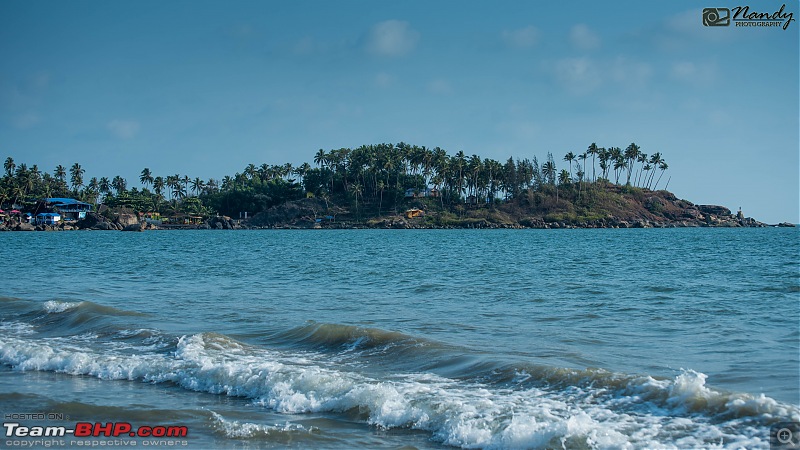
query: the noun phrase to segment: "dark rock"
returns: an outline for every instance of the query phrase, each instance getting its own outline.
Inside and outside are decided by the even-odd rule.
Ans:
[[[136,223],[134,224],[130,224],[126,226],[121,230],[124,231],[128,231],[139,232],[144,231],[144,229],[146,225],[146,223]]]
[[[110,223],[106,222],[99,222],[97,223],[91,227],[91,229],[98,230],[110,230],[114,229]]]
[[[35,231],[36,229],[32,224],[26,223],[21,223],[16,226],[15,230],[18,231]]]
[[[788,222],[784,222],[777,225],[779,227],[796,227],[796,225]]]
[[[99,223],[103,223],[107,220],[103,216],[97,213],[93,212],[88,212],[85,217],[76,223],[75,226],[80,229],[95,228]]]
[[[116,219],[116,222],[124,228],[133,225],[138,225],[139,223],[138,216],[135,214],[119,214]]]
[[[729,216],[732,214],[730,209],[723,206],[713,205],[697,205],[698,210],[706,214],[711,214],[719,216]]]

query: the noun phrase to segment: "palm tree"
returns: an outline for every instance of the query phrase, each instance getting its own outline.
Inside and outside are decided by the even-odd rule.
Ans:
[[[78,188],[83,185],[83,175],[85,171],[77,161],[70,169],[71,181],[73,190],[76,195],[78,192]]]
[[[566,185],[571,183],[571,176],[567,170],[563,168],[559,174],[559,184],[562,185]]]
[[[556,174],[556,166],[552,160],[549,160],[542,165],[542,173],[549,184],[555,184]]]
[[[58,165],[54,171],[54,173],[55,177],[58,182],[65,182],[66,176],[66,170],[62,165]]]
[[[321,167],[325,166],[327,164],[328,160],[328,159],[324,150],[323,149],[319,149],[314,158],[314,163]]]
[[[201,193],[205,186],[203,180],[198,177],[196,177],[191,183],[193,192],[195,192],[195,196],[199,196],[200,192]]]
[[[144,168],[141,173],[140,178],[140,182],[146,187],[153,184],[154,183],[154,179],[149,168]]]
[[[116,193],[118,197],[121,193],[126,191],[127,183],[125,179],[118,175],[116,176],[115,176],[111,183],[111,185],[116,192]]]
[[[626,149],[624,153],[625,162],[625,166],[627,169],[627,176],[626,185],[630,185],[630,181],[633,169],[634,169],[634,163],[638,158],[640,153],[640,149],[635,143],[631,143]]]
[[[13,173],[16,167],[13,158],[9,156],[10,157],[7,157],[4,163],[4,168],[6,172],[6,174],[10,177]]]
[[[599,165],[601,169],[601,177],[608,181],[609,160],[611,157],[610,151],[604,148],[599,148],[597,152],[600,161]]]
[[[565,155],[564,160],[565,161],[569,162],[569,176],[571,179],[572,175],[572,163],[576,158],[576,157],[574,153],[570,151]]]
[[[87,187],[90,195],[89,197],[95,201],[92,202],[96,205],[99,192],[99,182],[96,177],[92,177],[89,182]]]
[[[154,178],[152,184],[153,184],[153,188],[155,192],[159,196],[163,194],[163,191],[165,187],[165,181],[163,177],[159,176]]]
[[[592,161],[593,159],[592,168],[592,180],[590,181],[596,181],[595,170],[595,156],[598,152],[599,149],[595,143],[591,143],[587,149],[586,154],[592,155]]]
[[[106,177],[101,177],[98,188],[100,192],[107,196],[110,193],[111,189],[111,184],[110,180]]]
[[[656,190],[659,182],[664,173],[668,168],[668,164],[662,159],[659,163],[658,167],[661,171],[659,177],[654,186],[654,190]]]
[[[641,182],[641,178],[643,171],[644,166],[647,162],[648,160],[648,156],[646,153],[640,152],[637,158],[637,163],[638,161],[641,165],[638,172],[636,184],[638,186],[643,187],[639,185],[642,183]]]

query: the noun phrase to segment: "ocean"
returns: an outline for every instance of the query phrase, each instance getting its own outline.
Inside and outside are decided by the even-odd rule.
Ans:
[[[800,229],[698,229],[464,230],[298,230],[0,233],[0,412],[4,414],[5,447],[154,446],[188,448],[598,448],[770,448],[770,428],[800,419]],[[99,436],[21,437],[18,427],[84,427],[100,423]],[[114,436],[101,426],[129,424],[133,431]],[[164,434],[172,427],[186,434]],[[150,426],[150,436],[138,433]]]

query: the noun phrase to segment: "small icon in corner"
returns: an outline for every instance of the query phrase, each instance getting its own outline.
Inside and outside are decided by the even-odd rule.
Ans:
[[[730,26],[730,9],[726,8],[704,8],[702,13],[703,23],[704,26]]]
[[[770,434],[770,448],[776,450],[800,449],[800,423],[796,422],[781,422],[771,427]]]

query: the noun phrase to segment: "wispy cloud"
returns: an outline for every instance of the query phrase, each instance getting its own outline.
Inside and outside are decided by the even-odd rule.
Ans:
[[[592,59],[584,57],[576,58],[564,58],[556,61],[551,70],[557,82],[568,91],[574,94],[583,94],[591,91],[598,87],[601,83],[601,73],[596,64]]]
[[[592,50],[598,48],[601,43],[599,36],[595,33],[585,24],[577,24],[572,27],[570,31],[570,41],[574,47],[580,50]]]
[[[670,77],[676,80],[693,84],[706,84],[714,81],[716,77],[716,68],[714,64],[710,63],[696,63],[689,61],[679,61],[673,63],[670,70]]]
[[[647,85],[652,77],[653,69],[648,63],[635,61],[621,56],[611,59],[602,59],[583,57],[562,58],[551,65],[548,69],[554,78],[557,84],[570,93],[577,95],[587,94],[605,85],[613,85],[629,88],[640,88]]]
[[[504,30],[502,33],[502,38],[507,45],[517,48],[530,48],[536,46],[539,40],[539,30],[533,26],[530,26],[515,30]]]
[[[427,88],[430,93],[437,94],[451,94],[453,91],[451,84],[447,81],[443,79],[436,79],[431,81],[427,84]]]
[[[376,24],[372,27],[367,35],[365,43],[365,48],[368,53],[378,56],[396,57],[405,55],[411,52],[416,46],[420,39],[420,33],[410,27],[408,22],[396,20],[387,20]]]
[[[140,125],[138,121],[132,120],[126,120],[117,119],[110,121],[107,125],[107,129],[117,138],[125,140],[131,139],[136,136],[140,129]]]

